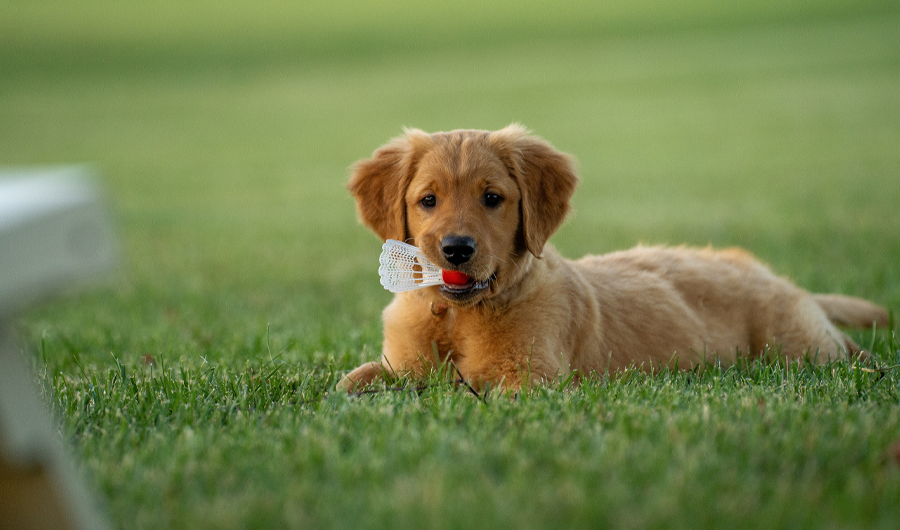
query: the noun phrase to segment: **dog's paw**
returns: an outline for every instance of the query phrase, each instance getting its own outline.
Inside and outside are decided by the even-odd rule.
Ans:
[[[383,376],[385,369],[381,363],[377,362],[369,362],[358,367],[342,378],[335,387],[337,391],[353,392],[368,385],[378,378]]]

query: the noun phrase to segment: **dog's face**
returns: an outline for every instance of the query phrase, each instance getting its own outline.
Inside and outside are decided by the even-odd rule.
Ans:
[[[475,135],[454,135],[441,138],[421,159],[405,193],[407,236],[426,256],[443,269],[461,271],[471,278],[463,285],[445,285],[440,288],[441,294],[449,300],[458,303],[473,302],[496,291],[508,276],[504,267],[524,253],[524,240],[521,236],[519,211],[521,194],[503,162]]]
[[[383,239],[396,239],[417,245],[428,258],[443,269],[459,271],[470,277],[466,283],[433,288],[450,303],[460,306],[473,304],[496,295],[521,278],[522,262],[530,253],[539,256],[547,239],[563,221],[577,181],[570,158],[518,126],[514,125],[498,131],[455,131],[430,135],[418,130],[412,130],[378,150],[372,158],[358,163],[348,186],[355,197],[361,220]]]

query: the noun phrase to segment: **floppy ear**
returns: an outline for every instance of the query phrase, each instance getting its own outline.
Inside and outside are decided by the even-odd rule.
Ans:
[[[522,225],[527,249],[535,256],[539,258],[547,240],[561,225],[569,209],[569,201],[579,181],[574,169],[574,160],[568,155],[558,151],[545,141],[531,134],[522,125],[514,124],[490,134],[489,140],[506,165],[511,175],[517,182],[522,197],[521,202]]]
[[[356,200],[360,220],[383,240],[392,239],[403,241],[407,240],[405,194],[414,173],[424,147],[430,136],[421,130],[407,129],[404,136],[395,139],[375,151],[372,158],[360,161],[355,164],[347,187]]]

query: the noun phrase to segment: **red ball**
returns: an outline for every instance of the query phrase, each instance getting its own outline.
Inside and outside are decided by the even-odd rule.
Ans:
[[[442,270],[442,278],[445,284],[454,285],[463,285],[469,282],[471,278],[467,275],[461,272],[452,270]]]

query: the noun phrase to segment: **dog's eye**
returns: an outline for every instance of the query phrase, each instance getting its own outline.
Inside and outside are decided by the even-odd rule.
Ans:
[[[492,207],[496,206],[503,200],[501,196],[493,193],[486,193],[483,198],[483,202],[485,206]]]
[[[433,208],[436,204],[436,198],[434,195],[430,195],[425,197],[420,201],[423,207],[428,208]]]

